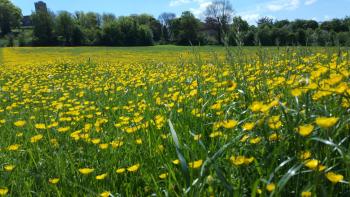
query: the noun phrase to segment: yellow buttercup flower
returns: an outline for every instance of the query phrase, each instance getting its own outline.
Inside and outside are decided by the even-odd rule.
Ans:
[[[278,129],[282,126],[282,122],[280,120],[280,116],[273,116],[269,118],[268,122],[268,126],[272,129]]]
[[[240,156],[234,157],[236,156],[231,156],[230,159],[233,164],[239,166],[244,164],[247,165],[254,161],[254,157],[249,157],[249,158],[244,156]]]
[[[271,183],[267,185],[266,188],[267,191],[271,192],[275,190],[276,186],[274,183]]]
[[[16,165],[5,165],[4,167],[5,171],[10,172],[14,170],[15,166]]]
[[[309,191],[304,191],[301,193],[301,197],[311,197],[312,195],[313,194]]]
[[[311,156],[312,155],[310,151],[304,151],[300,153],[299,158],[303,160],[309,159]]]
[[[162,173],[164,174],[160,174],[159,177],[160,179],[164,179],[167,178],[168,174],[169,173]]]
[[[16,137],[22,137],[23,136],[23,132],[17,132],[16,135]]]
[[[22,120],[18,120],[20,121],[17,121],[13,124],[17,127],[22,127],[26,125],[26,121]]]
[[[95,170],[91,168],[82,168],[78,170],[80,171],[79,172],[82,174],[87,175],[93,172]]]
[[[124,168],[120,168],[116,170],[116,173],[120,174],[125,172],[127,170]]]
[[[108,197],[112,194],[108,191],[105,191],[101,193],[100,196],[101,197]]]
[[[201,139],[202,135],[200,134],[195,135],[193,136],[195,141],[197,141]]]
[[[325,174],[326,178],[334,184],[338,183],[339,182],[343,181],[344,178],[343,175],[334,173],[335,172],[329,172]]]
[[[49,181],[49,183],[53,184],[57,184],[60,180],[59,178],[50,178]]]
[[[210,108],[210,109],[215,110],[220,110],[222,105],[221,104],[220,102],[213,104]]]
[[[103,144],[99,144],[99,148],[102,149],[107,149],[109,145],[110,144],[104,143]]]
[[[226,120],[228,121],[223,121],[222,124],[223,127],[227,129],[231,129],[235,127],[238,123],[238,121],[234,120]]]
[[[252,144],[257,144],[261,142],[262,138],[260,137],[255,137],[257,138],[253,138],[248,141]]]
[[[268,137],[269,141],[275,141],[279,139],[280,137],[277,133],[273,133]]]
[[[140,145],[141,143],[142,145],[142,139],[139,138],[135,140],[135,143]]]
[[[249,138],[251,136],[247,135],[244,135],[240,140],[240,142],[246,142]]]
[[[8,145],[7,150],[11,151],[15,151],[18,150],[21,145],[17,144],[14,144],[9,146]]]
[[[180,162],[180,160],[176,159],[177,160],[173,160],[172,163],[176,165],[178,165]]]
[[[9,192],[8,188],[4,188],[0,187],[0,196],[4,196],[7,195],[8,191]]]
[[[302,95],[303,91],[301,89],[295,88],[297,89],[293,89],[291,92],[292,95],[296,97],[300,97],[298,96]]]
[[[308,160],[304,165],[309,168],[314,170],[315,169],[319,166],[319,161],[315,159],[311,159],[313,160]]]
[[[127,171],[131,172],[135,172],[140,168],[140,164],[138,164],[140,163],[136,164],[127,168]]]
[[[189,167],[195,169],[199,168],[199,166],[200,168],[203,162],[203,160],[196,160],[198,161],[191,162],[189,163]]]
[[[256,123],[250,122],[245,123],[242,127],[244,129],[242,130],[249,131],[250,131],[254,128],[255,124]]]
[[[223,135],[224,134],[220,131],[215,131],[217,132],[213,132],[208,136],[211,138],[213,138],[218,137]]]
[[[91,142],[94,144],[99,144],[101,141],[101,139],[97,138],[96,139],[92,139]]]
[[[35,128],[38,129],[46,129],[46,125],[41,123],[39,124],[35,124]]]
[[[96,176],[96,180],[101,180],[105,179],[108,175],[108,173],[106,173]]]
[[[311,134],[314,128],[314,126],[310,124],[305,125],[299,126],[298,130],[297,128],[299,134],[305,137]]]
[[[58,128],[57,131],[61,133],[68,132],[66,131],[70,130],[70,127],[60,127],[62,128]]]
[[[31,143],[35,143],[41,140],[42,140],[43,136],[44,135],[38,134],[40,135],[36,135],[32,137],[31,137],[30,141]]]
[[[333,126],[338,122],[339,118],[333,117],[319,117],[317,118],[316,119],[316,124],[322,128],[328,128]]]
[[[261,110],[263,108],[264,104],[262,102],[256,101],[255,102],[254,101],[250,107],[249,107],[252,112],[257,112]]]

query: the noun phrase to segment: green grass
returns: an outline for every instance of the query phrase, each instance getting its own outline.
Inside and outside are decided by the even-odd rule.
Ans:
[[[339,55],[336,48],[264,48],[254,47],[226,49],[222,47],[195,47],[155,46],[151,47],[79,47],[5,48],[5,66],[0,71],[0,188],[8,187],[10,196],[97,196],[104,191],[109,191],[115,196],[212,196],[259,196],[300,196],[302,192],[308,191],[317,196],[347,196],[349,192],[350,167],[349,118],[350,81],[349,77],[350,55],[344,48]],[[339,117],[337,122],[327,128],[315,122],[318,117]],[[314,127],[308,136],[298,134],[298,127],[308,124]],[[329,171],[343,176],[342,181],[333,184],[326,175]],[[140,168],[135,172],[116,173],[117,169],[129,167],[140,163]],[[317,160],[325,169],[319,171],[317,167],[307,166],[309,159]],[[78,171],[82,168],[94,168],[93,172],[85,176]],[[301,151],[310,151],[311,156],[307,159],[300,159]],[[191,168],[191,162],[200,161],[204,162],[197,168]],[[19,150],[9,151],[9,145],[20,144]],[[96,176],[108,173],[107,179],[96,181]],[[25,126],[14,126],[17,120],[26,120]],[[49,184],[49,178],[60,178],[58,184]],[[245,123],[254,123],[253,130],[244,129]],[[5,165],[16,165],[13,171],[5,171]],[[33,136],[43,135],[41,140],[32,143]],[[275,191],[268,191],[267,185],[275,184]],[[108,149],[102,149],[99,144],[109,144]],[[35,124],[44,124],[48,128],[41,129]],[[60,132],[60,128],[67,128],[68,132]],[[164,179],[158,176],[168,173]],[[180,160],[178,164],[172,163],[176,159]],[[117,147],[118,142],[124,143]]]

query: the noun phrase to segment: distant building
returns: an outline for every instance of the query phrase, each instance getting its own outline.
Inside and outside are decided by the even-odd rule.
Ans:
[[[39,2],[35,2],[35,11],[37,12],[44,11],[42,12],[47,12],[47,7],[46,3],[42,1],[37,1]]]
[[[31,17],[29,16],[23,16],[22,21],[22,26],[25,27],[32,26],[32,24]]]
[[[45,2],[41,1],[39,1],[34,3],[36,13],[37,12],[48,12],[47,6]],[[25,27],[29,27],[33,25],[31,20],[31,16],[23,16],[22,21],[22,26]]]

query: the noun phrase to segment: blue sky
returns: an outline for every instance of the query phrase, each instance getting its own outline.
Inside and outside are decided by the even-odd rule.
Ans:
[[[313,19],[318,21],[322,21],[333,18],[342,18],[346,16],[350,16],[350,0],[230,0],[233,5],[236,14],[241,16],[252,24],[256,22],[258,18],[265,16],[271,17],[275,19],[294,19],[298,18],[309,19]],[[180,15],[182,11],[190,10],[198,17],[202,17],[202,13],[206,6],[210,4],[211,0],[127,0],[44,0],[47,4],[49,9],[55,11],[66,10],[71,12],[78,11],[92,11],[100,13],[113,13],[118,16],[125,15],[145,13],[149,13],[156,17],[163,12],[172,12]],[[34,2],[37,0],[10,0],[16,5],[22,9],[24,15],[29,15],[33,9],[34,11]]]

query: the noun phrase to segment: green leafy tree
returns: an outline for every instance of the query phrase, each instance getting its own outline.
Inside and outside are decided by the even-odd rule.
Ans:
[[[60,12],[56,18],[55,29],[55,31],[58,37],[58,40],[64,45],[71,45],[73,41],[73,37],[75,29],[75,24],[74,20],[72,16],[69,12],[63,11],[61,12]]]
[[[176,17],[177,16],[173,13],[163,13],[158,17],[158,21],[161,23],[162,27],[162,38],[165,42],[169,42],[172,39],[173,35],[171,27],[171,23]]]
[[[12,28],[16,28],[20,27],[22,15],[21,10],[17,7],[10,2],[12,1],[6,0],[0,0],[0,26],[1,34],[2,36],[7,34],[10,33]]]
[[[145,46],[153,45],[153,35],[152,31],[150,27],[146,25],[140,25],[138,28],[138,45]]]
[[[237,45],[241,46],[244,45],[244,40],[246,35],[249,30],[249,26],[248,22],[244,20],[240,17],[234,17],[233,20],[233,22],[231,26],[230,43],[232,45]]]
[[[200,27],[200,22],[191,12],[187,11],[186,11],[182,13],[181,17],[172,21],[172,29],[173,29],[176,42],[179,45],[195,45],[199,43],[199,34],[198,34]]]
[[[102,36],[101,41],[103,45],[112,46],[118,46],[122,45],[122,38],[121,31],[117,22],[118,21],[112,20],[114,21],[110,21],[103,24],[102,31]]]
[[[139,24],[137,25],[143,25],[148,26],[148,27],[152,32],[153,36],[153,40],[157,42],[161,39],[162,33],[162,26],[160,22],[152,16],[147,14],[143,14],[139,15],[134,15],[130,16]]]
[[[100,43],[101,35],[101,30],[102,18],[99,14],[92,12],[85,13],[83,12],[76,12],[75,15],[77,25],[78,23],[79,28],[84,36],[84,44],[89,45],[96,45]]]
[[[107,22],[103,24],[102,29],[102,39],[101,37],[102,44],[110,46],[135,46],[139,45],[142,46],[153,45],[153,36],[152,31],[149,25],[144,24],[140,25],[137,18],[134,16],[129,17],[119,17],[118,19]]]
[[[206,17],[205,21],[206,21],[207,26],[210,27],[216,32],[217,36],[217,40],[219,44],[223,44],[223,39],[224,35],[226,35],[229,29],[229,22],[232,18],[234,12],[231,4],[230,1],[224,0],[215,0],[208,6],[207,7],[204,13]]]
[[[54,14],[49,12],[43,11],[38,11],[40,12],[36,12],[32,13],[31,17],[34,28],[33,29],[33,44],[35,45],[39,45],[43,46],[52,45],[56,44],[56,38],[54,32],[54,24],[55,18]]]

